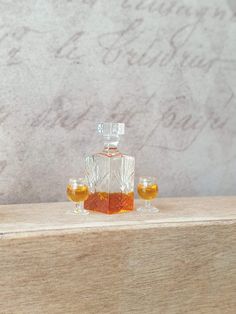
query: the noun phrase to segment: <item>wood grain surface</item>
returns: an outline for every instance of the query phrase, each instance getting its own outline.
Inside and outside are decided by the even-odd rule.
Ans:
[[[219,197],[215,198],[197,198],[161,199],[156,202],[161,211],[155,215],[134,213],[109,216],[94,213],[88,217],[79,217],[71,214],[71,203],[0,206],[0,254],[1,258],[0,269],[0,313],[99,313],[103,314],[118,313],[172,314],[193,313],[236,313],[236,197]]]

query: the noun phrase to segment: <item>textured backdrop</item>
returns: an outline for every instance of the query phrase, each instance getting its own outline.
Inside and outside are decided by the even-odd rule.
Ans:
[[[86,154],[98,151],[102,145],[101,139],[96,136],[96,123],[106,121],[126,122],[126,133],[121,146],[123,151],[135,155],[137,168],[136,175],[154,174],[158,177],[161,196],[171,196],[235,194],[236,188],[236,1],[209,0],[192,1],[152,0],[67,0],[14,1],[0,0],[0,186],[0,203],[42,202],[64,200],[65,184],[70,176],[79,176],[83,171],[83,159]]]

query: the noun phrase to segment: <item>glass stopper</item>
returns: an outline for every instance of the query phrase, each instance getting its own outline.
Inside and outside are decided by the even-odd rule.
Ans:
[[[99,123],[98,126],[98,132],[104,136],[107,137],[119,137],[119,136],[124,134],[125,132],[125,124],[123,123],[112,123],[106,122],[104,123]]]

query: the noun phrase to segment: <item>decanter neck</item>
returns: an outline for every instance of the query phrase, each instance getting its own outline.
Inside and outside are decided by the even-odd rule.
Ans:
[[[114,153],[118,152],[118,150],[119,138],[117,137],[104,137],[104,150],[105,152]]]

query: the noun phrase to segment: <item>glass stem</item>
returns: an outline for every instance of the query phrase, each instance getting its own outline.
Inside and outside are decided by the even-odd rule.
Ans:
[[[83,203],[84,202],[78,202],[77,204],[76,202],[75,208],[75,212],[79,213],[79,212],[83,211],[83,205],[82,207]]]
[[[145,200],[145,206],[146,208],[150,208],[151,206],[151,201],[149,200]]]

